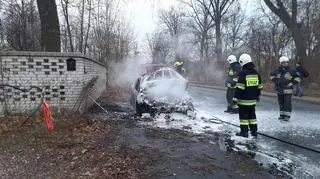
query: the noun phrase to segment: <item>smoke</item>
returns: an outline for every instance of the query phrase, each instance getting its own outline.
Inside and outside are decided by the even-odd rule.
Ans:
[[[190,81],[188,82],[193,82],[207,84],[212,84],[224,86],[227,64],[225,60],[218,62],[213,58],[212,51],[210,57],[207,62],[199,60],[199,56],[197,46],[193,44],[189,41],[191,37],[187,35],[181,35],[181,37],[172,37],[166,40],[170,41],[172,46],[171,51],[165,60],[169,66],[173,67],[173,62],[178,58],[184,62],[184,67],[186,70],[186,74],[184,77]],[[141,66],[147,63],[151,63],[152,59],[147,52],[135,55],[131,54],[120,62],[112,62],[109,66],[108,80],[110,85],[113,86],[127,88],[131,88],[137,78],[141,76],[142,67]],[[161,89],[172,89],[177,86],[173,84],[162,84],[159,88],[153,89],[155,90],[160,89],[160,91],[154,93],[161,94]],[[246,51],[243,49],[239,49],[232,52],[237,56],[239,56],[241,52]],[[227,54],[224,52],[223,59],[227,59]],[[181,89],[177,89],[177,96],[179,95],[179,91],[183,91]]]
[[[130,55],[126,58],[124,59],[120,62],[112,62],[109,66],[109,76],[108,74],[109,85],[113,86],[126,88],[130,88],[138,77],[141,76],[141,65],[151,62],[151,58],[145,57],[147,56],[136,54],[138,55]]]
[[[148,96],[149,96],[154,99],[157,99],[157,101],[167,102],[168,101],[177,101],[186,99],[186,87],[187,81],[183,79],[177,79],[175,80],[165,80],[156,82],[155,86],[148,88],[147,93],[148,91]]]

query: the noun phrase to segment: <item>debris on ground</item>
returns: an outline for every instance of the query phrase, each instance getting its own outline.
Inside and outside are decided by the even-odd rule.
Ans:
[[[85,116],[68,113],[54,114],[55,131],[49,134],[41,117],[35,117],[27,121],[24,125],[20,125],[26,120],[27,116],[0,117],[0,170],[1,178],[131,178],[188,178],[192,177],[205,178],[220,178],[231,177],[242,178],[247,177],[251,178],[283,176],[276,171],[263,168],[248,156],[220,150],[218,143],[222,143],[218,137],[202,136],[175,129],[156,129],[138,125],[138,121],[133,114],[133,110],[128,107],[121,106],[117,103],[128,104],[129,94],[128,89],[108,88],[98,101],[109,113],[105,113],[98,107],[93,106]],[[169,115],[168,120],[172,120]]]

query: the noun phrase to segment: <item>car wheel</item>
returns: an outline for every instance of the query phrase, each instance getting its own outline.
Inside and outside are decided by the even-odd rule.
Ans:
[[[156,114],[156,111],[154,109],[150,109],[150,116],[154,118]]]
[[[142,114],[142,106],[140,104],[136,103],[136,110],[135,108],[136,112],[136,115],[140,116],[141,118]]]
[[[194,111],[194,105],[191,103],[189,103],[188,106],[188,110],[193,111]]]

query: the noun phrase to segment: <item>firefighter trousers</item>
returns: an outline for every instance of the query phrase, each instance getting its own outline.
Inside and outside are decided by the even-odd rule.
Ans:
[[[228,105],[228,110],[236,109],[239,107],[236,105],[231,105],[233,104],[233,100],[232,100],[235,94],[236,89],[234,88],[229,88],[228,86],[227,90],[226,97]]]
[[[251,133],[256,135],[258,129],[257,125],[257,121],[255,111],[255,105],[248,105],[250,106],[244,105],[239,105],[239,110],[240,128],[240,133],[243,134],[247,134],[250,128]]]
[[[280,109],[280,116],[283,117],[289,117],[290,119],[292,108],[292,94],[278,94],[278,101]]]

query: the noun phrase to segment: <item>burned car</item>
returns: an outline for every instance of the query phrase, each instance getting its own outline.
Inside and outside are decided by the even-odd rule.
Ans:
[[[181,75],[171,68],[167,67],[161,67],[153,72],[149,73],[143,75],[138,78],[133,86],[131,100],[131,102],[135,110],[137,115],[141,116],[143,112],[144,113],[150,113],[150,116],[154,117],[158,113],[167,113],[178,112],[183,113],[188,115],[194,111],[194,107],[192,103],[192,100],[187,91],[188,81]]]

